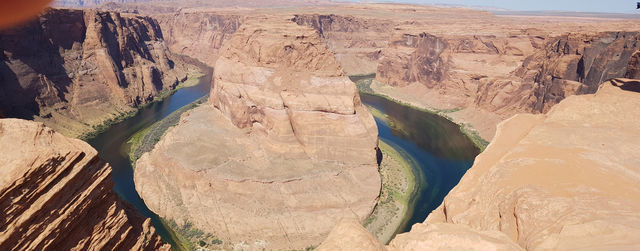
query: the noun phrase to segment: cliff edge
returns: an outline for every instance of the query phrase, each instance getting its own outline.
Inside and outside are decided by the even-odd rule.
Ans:
[[[637,185],[640,180],[640,141],[637,136],[640,126],[634,118],[640,117],[640,81],[627,79],[615,79],[602,85],[595,94],[570,96],[555,106],[546,114],[519,114],[499,124],[495,138],[483,153],[478,156],[472,168],[465,174],[460,182],[445,198],[443,203],[431,213],[424,223],[414,225],[410,232],[397,235],[387,246],[387,250],[429,250],[448,249],[483,250],[540,250],[594,249],[603,250],[632,250],[640,248],[640,220],[640,190]],[[320,246],[340,246],[340,238],[329,238]],[[358,237],[357,241],[366,242],[368,238]],[[363,236],[361,232],[352,236]]]
[[[163,243],[151,225],[150,219],[145,219],[130,205],[120,200],[114,192],[110,166],[98,158],[97,152],[86,143],[80,140],[68,138],[46,127],[41,123],[15,119],[0,119],[0,150],[4,154],[0,161],[0,250],[9,250],[170,250],[169,245]]]

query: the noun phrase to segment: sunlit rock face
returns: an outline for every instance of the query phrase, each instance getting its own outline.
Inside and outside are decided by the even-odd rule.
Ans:
[[[0,161],[0,244],[0,249],[7,250],[170,250],[170,246],[163,243],[151,225],[150,219],[145,219],[129,204],[119,199],[113,191],[113,183],[110,166],[98,158],[97,151],[83,141],[66,137],[46,127],[41,123],[16,119],[0,119],[0,150],[4,154]]]
[[[355,86],[344,73],[315,30],[297,25],[284,17],[247,19],[222,49],[215,66],[214,80],[209,103],[193,110],[183,116],[179,125],[169,130],[153,151],[142,156],[136,165],[135,175],[136,187],[149,207],[161,216],[182,223],[189,221],[197,228],[219,237],[227,242],[257,249],[300,249],[319,244],[339,220],[347,215],[361,221],[370,215],[378,199],[381,185],[376,163],[377,129],[373,118],[361,103]]]

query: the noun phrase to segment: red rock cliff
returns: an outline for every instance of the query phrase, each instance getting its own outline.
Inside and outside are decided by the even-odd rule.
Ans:
[[[98,158],[97,152],[86,143],[80,140],[68,138],[46,127],[41,123],[15,119],[0,119],[0,150],[4,154],[0,161],[0,250],[145,250],[170,249],[161,240],[150,223],[150,219],[145,219],[130,205],[120,200],[112,190],[113,184],[110,166]]]
[[[197,69],[185,63],[167,50],[159,27],[156,21],[148,17],[90,10],[49,9],[36,20],[20,27],[0,32],[0,78],[0,108],[6,116],[40,120],[60,132],[72,136],[77,136],[90,130],[91,125],[96,125],[107,119],[132,110],[135,106],[151,101],[160,91],[174,88],[179,82],[186,79],[189,68]]]

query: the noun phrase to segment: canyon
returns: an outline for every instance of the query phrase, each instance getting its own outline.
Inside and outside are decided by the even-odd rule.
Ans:
[[[397,235],[387,246],[387,250],[416,250],[462,249],[474,250],[603,249],[629,250],[637,249],[640,243],[636,237],[640,231],[638,227],[640,204],[637,183],[640,176],[638,172],[638,139],[634,135],[640,127],[626,117],[640,115],[635,107],[640,105],[640,86],[638,80],[624,79],[615,79],[600,86],[595,94],[570,96],[562,101],[545,114],[518,114],[499,124],[495,138],[483,153],[478,156],[472,168],[465,174],[460,182],[446,197],[442,205],[432,212],[424,223],[414,225],[410,232]],[[361,243],[376,244],[367,232],[345,223],[337,226],[332,232],[346,232],[353,239],[329,238],[317,249],[322,250],[354,250],[337,248]]]
[[[173,226],[208,237],[204,246],[225,249],[300,249],[337,250],[490,249],[508,250],[551,249],[639,249],[636,238],[640,233],[638,178],[638,127],[631,118],[638,117],[640,65],[639,24],[636,20],[612,17],[568,17],[537,15],[495,15],[486,11],[397,4],[338,4],[319,1],[277,1],[278,8],[265,8],[265,1],[234,2],[170,1],[61,1],[56,4],[97,9],[49,9],[21,27],[0,31],[0,149],[8,156],[2,160],[0,249],[56,249],[169,249],[146,218],[112,191],[111,167],[97,157],[98,153],[86,143],[63,136],[82,137],[136,112],[138,108],[166,96],[200,71],[194,59],[215,68],[209,101],[183,114],[177,125],[167,130],[150,152],[143,154],[135,164],[135,188],[149,208]],[[438,114],[458,124],[467,133],[492,142],[436,210],[406,233],[400,233],[386,246],[361,227],[380,202],[378,131],[373,117],[361,102],[358,87],[392,101]],[[355,85],[347,76],[375,78],[366,85]],[[36,120],[30,122],[3,117]]]
[[[195,228],[222,239],[227,245],[249,249],[303,249],[320,243],[339,219],[345,216],[355,217],[362,222],[371,214],[379,196],[381,183],[377,168],[377,129],[373,118],[362,104],[355,86],[349,79],[315,30],[299,26],[285,17],[255,17],[245,20],[222,49],[216,63],[213,83],[209,103],[186,113],[176,127],[169,129],[151,152],[142,155],[136,163],[135,174],[136,189],[152,211],[183,226],[187,221]]]
[[[57,131],[69,136],[78,137],[92,132],[102,124],[131,114],[140,105],[153,101],[155,96],[174,88],[190,76],[198,72],[199,68],[187,62],[167,49],[158,23],[152,18],[117,13],[91,10],[48,9],[36,19],[16,28],[0,32],[0,48],[1,52],[0,75],[3,84],[0,88],[0,112],[6,116],[40,121]]]
[[[0,250],[95,250],[99,249],[122,250],[169,250],[170,246],[164,243],[156,233],[149,219],[145,219],[131,206],[118,198],[112,189],[111,166],[98,158],[97,151],[81,140],[66,137],[45,126],[41,123],[16,119],[0,119],[0,149],[3,153],[0,163],[0,217]]]

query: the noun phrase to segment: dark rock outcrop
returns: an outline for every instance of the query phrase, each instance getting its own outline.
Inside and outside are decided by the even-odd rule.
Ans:
[[[516,71],[515,75],[521,77],[524,82],[534,83],[533,96],[535,101],[527,107],[533,112],[546,112],[553,106],[569,95],[595,93],[601,83],[614,78],[625,77],[638,77],[637,51],[640,47],[640,38],[638,32],[605,32],[594,35],[569,34],[553,39],[547,43],[543,50],[525,59],[521,68]]]
[[[151,101],[161,91],[174,88],[182,81],[186,79],[189,68],[196,69],[168,51],[164,43],[160,28],[156,21],[148,17],[90,10],[49,9],[41,15],[39,19],[20,27],[0,32],[0,109],[4,110],[5,116],[38,120],[66,135],[77,136],[90,130],[92,125],[100,124],[105,120],[132,110],[136,106]]]

